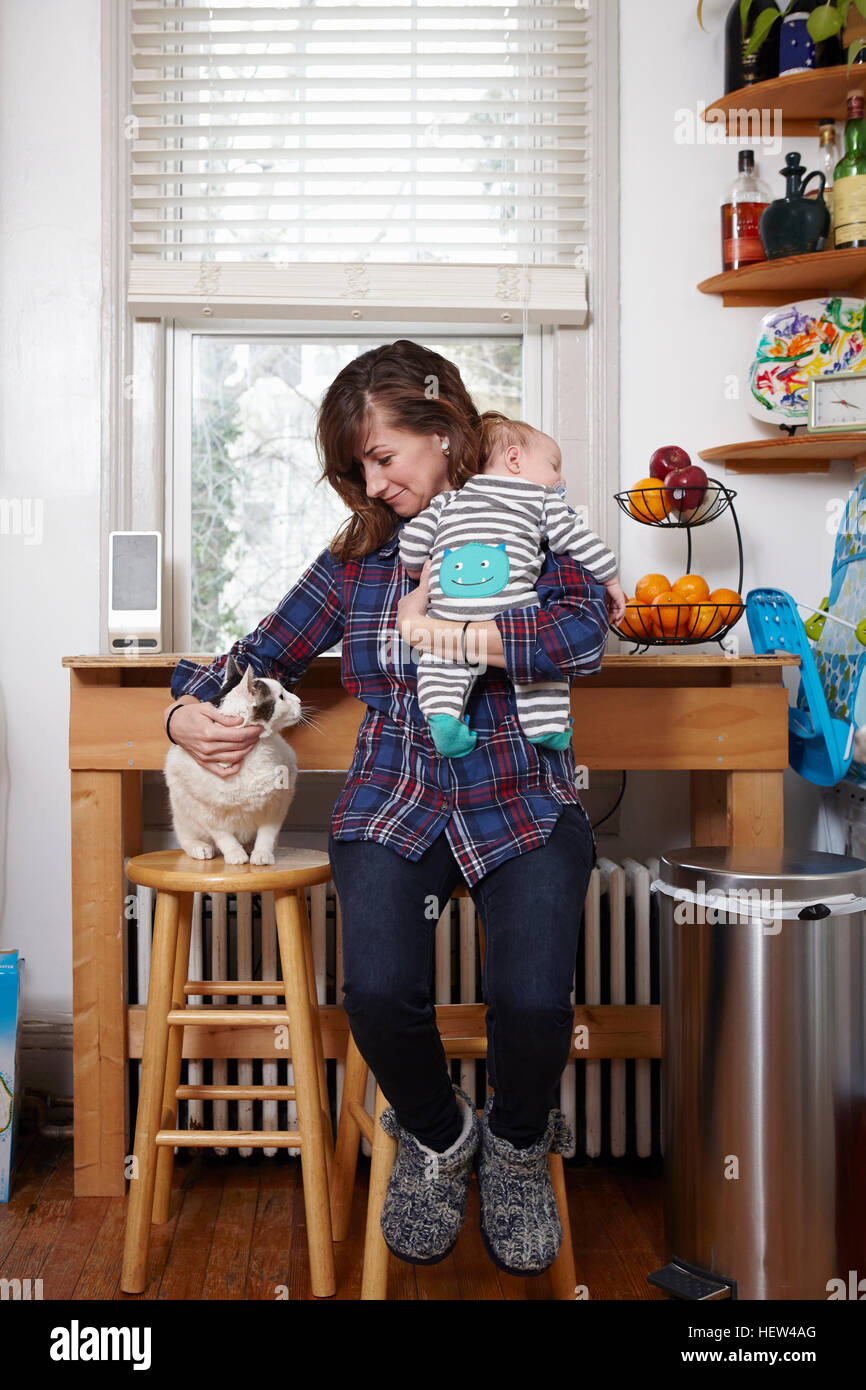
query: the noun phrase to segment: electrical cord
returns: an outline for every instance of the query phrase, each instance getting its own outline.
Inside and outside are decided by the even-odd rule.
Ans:
[[[591,823],[593,831],[612,815],[619,805],[623,797],[626,785],[627,777],[627,773],[624,769],[622,772],[622,782],[618,797],[607,814],[595,822]]]

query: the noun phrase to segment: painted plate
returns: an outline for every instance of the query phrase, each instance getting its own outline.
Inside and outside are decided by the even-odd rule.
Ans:
[[[764,316],[760,323],[755,359],[750,369],[748,403],[749,412],[758,419],[783,424],[805,425],[808,419],[808,382],[812,377],[866,369],[863,330],[864,300],[838,296],[801,301],[776,308]]]

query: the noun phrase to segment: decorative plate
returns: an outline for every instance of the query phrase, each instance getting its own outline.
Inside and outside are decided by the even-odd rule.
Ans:
[[[864,300],[851,297],[836,296],[802,301],[775,308],[761,319],[755,358],[750,370],[748,402],[749,412],[761,420],[792,425],[805,425],[808,421],[808,382],[811,377],[866,369],[863,330]]]

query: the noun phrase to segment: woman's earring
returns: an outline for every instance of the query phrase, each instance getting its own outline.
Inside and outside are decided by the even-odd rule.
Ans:
[[[445,441],[441,443],[441,448],[444,452],[449,453],[449,441],[445,440]]]

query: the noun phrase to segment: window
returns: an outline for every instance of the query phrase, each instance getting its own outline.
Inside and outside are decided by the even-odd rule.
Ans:
[[[175,648],[203,652],[222,651],[254,627],[277,603],[318,553],[325,548],[348,514],[336,494],[320,477],[314,442],[316,411],[323,392],[344,365],[382,340],[350,336],[180,331],[176,334],[174,371],[176,383],[173,493],[175,497],[175,554],[186,552],[189,578],[189,606],[177,592]],[[512,416],[523,414],[523,346],[521,337],[414,333],[412,337],[455,361],[479,409],[499,409]]]
[[[161,529],[165,536],[166,642],[176,650],[219,648],[222,633],[245,629],[285,592],[300,562],[285,510],[267,518],[267,540],[256,521],[287,457],[301,470],[304,516],[310,518],[307,563],[341,524],[312,485],[311,421],[321,388],[313,386],[305,424],[300,402],[327,350],[338,368],[348,354],[404,335],[459,351],[511,350],[516,356],[509,401],[561,443],[568,494],[588,506],[592,523],[615,546],[619,516],[611,497],[618,484],[617,322],[618,7],[567,0],[288,0],[268,6],[245,0],[214,0],[205,7],[179,0],[104,3],[105,141],[106,282],[123,287],[128,319],[118,299],[104,325],[107,424],[103,449],[104,529]],[[463,370],[479,404],[496,404],[485,383]],[[588,317],[587,270],[595,271],[595,315]],[[243,547],[256,533],[262,553],[252,559]],[[224,546],[208,580],[206,556]]]

